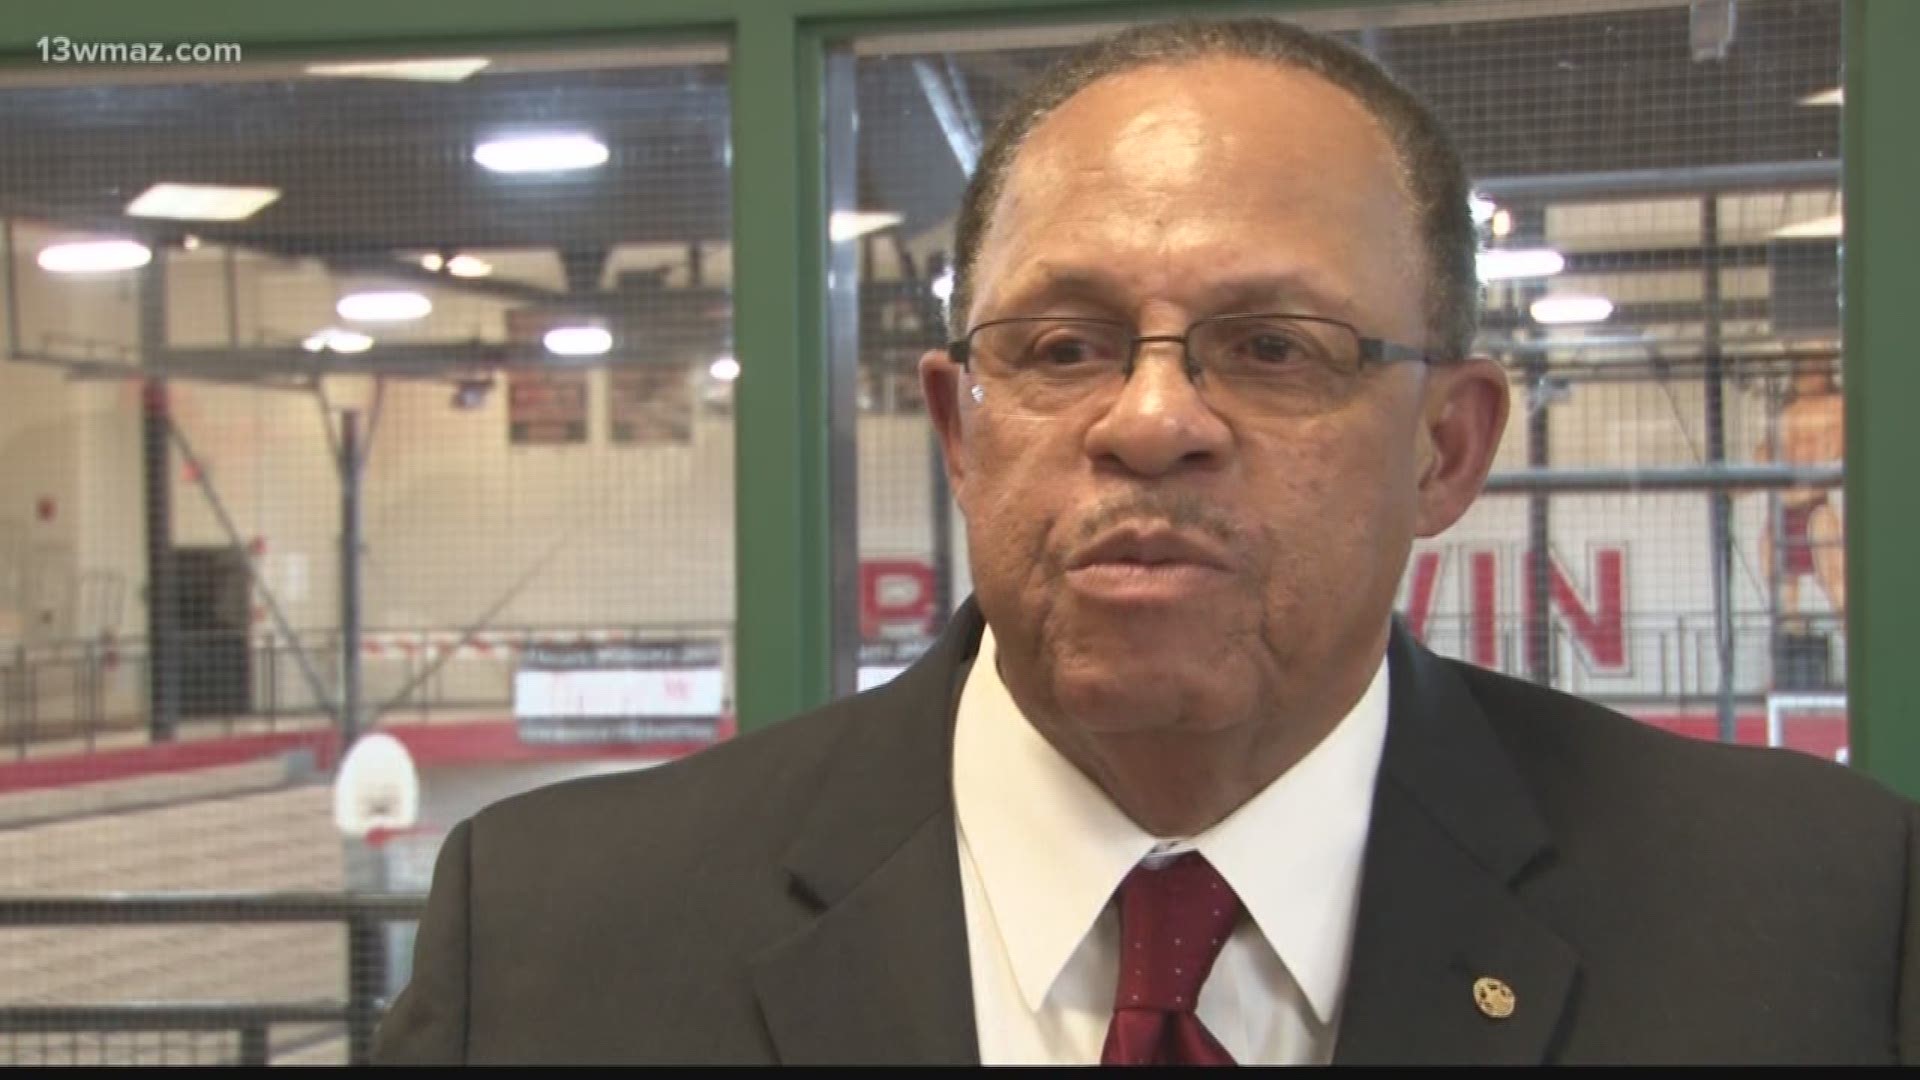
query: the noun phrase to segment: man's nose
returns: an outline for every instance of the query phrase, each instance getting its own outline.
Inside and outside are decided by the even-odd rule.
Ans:
[[[1189,372],[1185,349],[1179,341],[1154,340],[1140,343],[1129,377],[1108,411],[1088,430],[1087,449],[1096,458],[1111,459],[1137,475],[1162,476],[1186,466],[1217,466],[1232,442],[1229,427],[1203,396],[1204,375]]]

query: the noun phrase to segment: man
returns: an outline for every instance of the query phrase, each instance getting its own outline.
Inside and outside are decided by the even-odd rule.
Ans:
[[[1780,518],[1762,533],[1762,568],[1769,577],[1774,573],[1778,529],[1780,615],[1790,627],[1804,629],[1805,615],[1800,602],[1801,577],[1812,574],[1833,612],[1845,614],[1845,560],[1840,490],[1821,487],[1796,487],[1780,493]],[[1756,449],[1756,458],[1810,466],[1838,464],[1844,453],[1843,403],[1831,370],[1807,369],[1794,373],[1791,395],[1777,417],[1779,448],[1777,453],[1766,442]]]
[[[1277,22],[1139,28],[1076,54],[1018,103],[985,149],[958,222],[954,345],[924,358],[921,379],[966,520],[976,592],[925,659],[888,685],[647,774],[574,782],[505,801],[454,829],[439,861],[411,984],[385,1020],[382,1061],[913,1063],[1884,1061],[1920,1056],[1913,808],[1862,778],[1808,757],[1682,741],[1569,697],[1434,657],[1393,626],[1390,606],[1412,541],[1457,521],[1478,492],[1506,419],[1507,384],[1496,364],[1465,357],[1475,320],[1474,241],[1461,167],[1430,116],[1359,54]]]

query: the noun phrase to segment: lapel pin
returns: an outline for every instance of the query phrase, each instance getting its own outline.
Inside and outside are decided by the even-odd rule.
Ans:
[[[1516,999],[1512,988],[1500,979],[1489,977],[1481,977],[1474,982],[1473,991],[1475,1002],[1481,1012],[1489,1018],[1498,1020],[1510,1017],[1515,1009]]]

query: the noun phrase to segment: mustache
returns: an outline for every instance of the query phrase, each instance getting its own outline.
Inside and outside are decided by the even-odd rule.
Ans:
[[[1071,533],[1075,544],[1085,544],[1116,526],[1132,523],[1160,523],[1177,530],[1200,533],[1233,550],[1241,550],[1244,537],[1232,518],[1207,499],[1191,491],[1145,489],[1118,494],[1101,501],[1072,528]]]

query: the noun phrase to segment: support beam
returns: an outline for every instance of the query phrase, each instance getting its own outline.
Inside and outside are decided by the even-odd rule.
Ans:
[[[348,748],[354,744],[361,728],[363,712],[361,666],[360,548],[362,543],[361,510],[362,461],[364,454],[358,409],[343,409],[340,420],[338,470],[341,514],[339,561],[340,600],[339,629],[341,645],[340,667],[342,694],[340,717],[341,747]]]
[[[1920,400],[1920,371],[1913,354],[1913,298],[1920,293],[1920,206],[1912,196],[1920,187],[1920,141],[1913,137],[1913,102],[1920,99],[1920,66],[1912,62],[1912,44],[1920,38],[1920,4],[1848,0],[1844,10],[1845,89],[1844,148],[1847,228],[1843,259],[1847,361],[1845,376],[1847,489],[1846,512],[1850,745],[1853,763],[1909,797],[1920,797],[1920,668],[1911,657],[1916,611],[1920,611],[1920,560],[1914,559],[1912,538],[1920,533],[1920,484],[1915,484],[1913,462],[1920,458],[1920,426],[1912,418],[1913,403]]]
[[[862,633],[859,602],[860,528],[858,476],[857,388],[861,341],[862,252],[873,250],[870,236],[830,243],[830,265],[826,288],[827,324],[826,383],[828,426],[829,557],[832,586],[829,600],[832,626],[832,693],[836,698],[856,692]],[[823,162],[829,214],[858,210],[857,86],[853,50],[840,43],[826,47],[823,57],[823,108],[826,156]]]
[[[1688,466],[1636,468],[1536,468],[1509,470],[1490,474],[1482,490],[1491,495],[1537,492],[1571,493],[1765,490],[1792,487],[1839,487],[1847,475],[1842,466],[1802,466],[1786,464],[1727,464],[1718,466]]]
[[[179,592],[172,532],[172,483],[170,464],[171,392],[166,380],[152,377],[143,383],[141,436],[146,564],[147,631],[149,644],[147,677],[149,737],[154,743],[171,742],[177,732],[181,706],[181,646],[179,624]],[[139,286],[139,343],[144,362],[161,353],[166,345],[166,252],[163,248],[141,272]]]
[[[766,3],[743,13],[737,21],[732,59],[736,353],[742,372],[735,384],[736,709],[742,733],[770,725],[831,696],[832,624],[824,271],[827,239],[824,185],[821,57],[817,39],[803,45],[790,9]]]
[[[1701,200],[1702,300],[1705,345],[1703,381],[1707,461],[1712,467],[1726,464],[1725,367],[1719,345],[1722,327],[1722,297],[1719,257],[1718,195],[1710,194]],[[1716,632],[1718,737],[1722,743],[1738,742],[1737,719],[1733,695],[1735,654],[1732,620],[1732,578],[1731,497],[1727,488],[1717,488],[1708,492],[1709,512],[1708,549]]]

